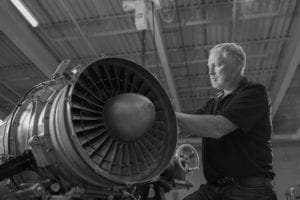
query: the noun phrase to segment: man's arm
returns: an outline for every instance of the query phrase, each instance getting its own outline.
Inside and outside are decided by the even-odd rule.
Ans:
[[[203,137],[216,138],[220,138],[228,134],[238,128],[237,127],[237,126],[231,122],[231,121],[224,117],[220,115],[198,115],[188,114],[176,112],[177,122],[180,128],[181,129],[185,131],[183,132],[189,132],[191,135],[195,135]]]

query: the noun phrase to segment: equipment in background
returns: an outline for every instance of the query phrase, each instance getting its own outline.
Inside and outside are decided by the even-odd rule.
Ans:
[[[192,187],[185,179],[185,174],[195,169],[199,162],[197,151],[190,146],[179,147],[175,157],[173,157],[176,148],[177,138],[177,129],[175,115],[172,105],[166,93],[155,77],[140,66],[128,60],[117,58],[106,58],[97,61],[85,67],[72,67],[69,61],[62,63],[55,72],[52,80],[39,84],[26,93],[12,112],[0,127],[0,182],[0,199],[27,199],[58,200],[77,199],[86,200],[103,199],[107,200],[120,199],[149,199],[146,190],[153,186],[159,198],[163,198],[163,193],[177,186]],[[181,177],[167,176],[168,170]]]
[[[130,11],[134,10],[135,14],[135,25],[137,30],[139,31],[146,30],[149,28],[148,21],[148,10],[152,8],[150,7],[155,7],[155,9],[161,9],[161,1],[159,0],[124,0],[122,6],[123,4],[123,10],[126,11]],[[151,21],[150,25],[152,23]]]
[[[289,188],[289,189],[286,193],[286,200],[295,200],[300,199],[300,185],[296,185],[296,186]]]

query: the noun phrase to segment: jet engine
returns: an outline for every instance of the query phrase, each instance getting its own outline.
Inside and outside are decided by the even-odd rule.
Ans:
[[[54,74],[53,79],[37,85],[27,92],[12,112],[0,126],[0,182],[0,199],[47,199],[51,200],[80,199],[135,199],[142,198],[135,192],[138,187],[159,181],[162,175],[170,165],[175,158],[183,170],[186,170],[182,164],[186,162],[182,157],[174,158],[177,140],[177,130],[175,116],[172,105],[166,93],[155,77],[148,72],[142,67],[128,60],[117,58],[105,58],[96,61],[85,67],[80,66],[72,67],[69,62],[62,62]]]

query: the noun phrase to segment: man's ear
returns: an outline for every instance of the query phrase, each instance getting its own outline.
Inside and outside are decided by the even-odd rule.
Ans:
[[[242,72],[242,67],[243,69],[242,65],[238,65],[240,66],[238,67],[240,72]]]
[[[244,75],[245,72],[244,67],[241,63],[239,66],[239,70],[241,75]]]

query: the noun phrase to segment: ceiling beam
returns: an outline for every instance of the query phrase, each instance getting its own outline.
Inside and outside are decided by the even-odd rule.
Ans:
[[[234,19],[232,17],[229,17],[221,19],[205,20],[195,20],[184,22],[182,25],[183,27],[192,26],[206,25],[217,24],[226,22],[230,22]],[[245,21],[259,19],[264,19],[277,17],[290,16],[288,15],[279,15],[278,12],[275,12],[271,13],[267,13],[259,14],[247,15],[235,18],[235,21]],[[173,25],[166,26],[163,28],[169,30],[172,29],[178,29],[179,24],[175,24]]]
[[[137,32],[137,29],[135,28],[130,28],[132,29],[116,30],[107,31],[92,33],[93,34],[88,34],[87,37],[90,38],[102,37],[111,36],[109,37],[116,35],[124,34],[135,33]],[[69,36],[53,38],[52,36],[52,41],[59,42],[69,40],[67,41],[74,40],[83,39],[81,38],[83,37],[75,35],[77,36]]]
[[[130,28],[128,29],[124,29],[110,30],[98,32],[87,34],[87,38],[103,37],[121,34],[128,34],[135,33],[138,31],[134,28]],[[234,21],[233,20],[232,16],[227,18],[222,19],[206,20],[193,20],[182,23],[182,27],[196,26],[203,25],[215,24]],[[240,20],[244,21],[248,20],[263,19],[278,17],[290,16],[288,14],[282,15],[283,14],[278,14],[278,12],[270,12],[272,13],[267,13],[248,15],[243,16],[233,19],[236,21]],[[56,42],[63,41],[78,40],[83,38],[79,35],[74,35],[70,36],[56,37],[51,37],[53,41],[58,41]],[[162,33],[168,32],[174,30],[178,30],[179,26],[178,22],[177,24],[163,26],[164,30],[161,30]],[[105,30],[105,28],[102,29]]]
[[[199,64],[207,63],[208,61],[208,59],[194,59],[196,60],[191,60],[187,63],[188,65]],[[249,55],[248,54],[247,59],[251,60],[249,59],[257,59],[264,58],[268,56],[268,54],[259,54],[255,55]],[[181,62],[183,63],[170,63],[170,64],[173,68],[177,68],[185,66],[185,62]],[[147,68],[155,68],[158,66],[155,64],[151,64],[153,65],[146,65]]]
[[[231,41],[234,42],[236,38],[236,25],[237,25],[236,23],[237,19],[236,21],[237,17],[237,0],[233,0],[232,13],[232,30],[231,37]]]
[[[19,98],[21,97],[21,95],[9,86],[0,80],[0,85],[1,85],[7,89],[11,92],[16,96]]]
[[[3,111],[0,107],[0,120],[4,121],[5,119],[9,114],[10,113]]]
[[[0,113],[2,113],[2,117],[0,116],[1,119],[4,119],[7,115],[11,114],[10,113],[16,105],[18,103],[10,102],[11,100],[5,100],[5,98],[7,99],[7,97],[4,96],[4,99],[3,97],[2,99],[3,95],[0,95]],[[8,104],[6,103],[7,101],[8,103]]]
[[[155,38],[154,42],[157,49],[159,58],[160,58],[160,62],[162,66],[166,79],[169,89],[176,111],[181,111],[181,108],[179,99],[175,85],[171,70],[169,64],[167,54],[167,50],[166,50],[160,25],[159,20],[155,11],[154,10],[154,14],[151,9],[148,12],[148,19],[150,26],[150,28],[154,38]]]
[[[254,74],[258,73],[267,73],[269,74],[275,71],[275,69],[273,68],[265,70],[250,70],[246,71],[246,76],[256,75]],[[193,81],[201,80],[202,79],[207,79],[208,81],[209,77],[209,74],[193,74],[195,75],[191,75],[190,77],[192,80]],[[176,76],[174,79],[176,80],[176,82],[181,80],[185,80],[186,78],[185,74],[180,76]],[[182,89],[177,88],[181,91],[188,91],[189,88],[184,89],[180,88]],[[199,89],[204,89],[201,87],[199,87]],[[164,80],[164,78],[159,79],[162,80]],[[211,88],[213,87],[211,86],[210,86]]]
[[[7,0],[0,0],[0,29],[31,61],[35,64],[38,69],[49,78],[52,78],[52,75],[59,63],[52,53],[48,51],[48,49],[32,31],[29,26],[11,3]]]
[[[1,94],[0,93],[0,98],[4,100],[13,106],[15,106],[17,102],[16,102],[5,96]]]
[[[299,138],[300,138],[300,127],[299,127],[296,132],[295,135],[296,136]]]
[[[244,46],[249,45],[265,43],[269,43],[284,42],[288,40],[290,38],[288,37],[281,37],[277,38],[273,38],[258,40],[245,41],[239,42],[239,44]],[[113,54],[109,54],[105,56],[121,57],[141,56],[141,51],[135,51],[133,52],[119,53]],[[186,51],[193,51],[203,49],[208,49],[212,48],[215,44],[211,44],[207,45],[196,45],[185,47],[186,49]],[[83,57],[79,58],[69,58],[73,61],[77,61],[80,62],[88,60],[94,60],[94,57]],[[167,50],[168,52],[172,52],[183,51],[183,49],[182,47],[179,47],[175,48],[167,48]],[[155,51],[153,50],[146,50],[144,54],[154,56]],[[266,56],[266,54],[261,54],[263,55],[255,55],[251,56],[250,54],[250,57],[257,58]],[[203,62],[207,62],[207,60],[200,61],[201,63]]]
[[[82,38],[85,42],[88,48],[89,48],[96,58],[100,58],[97,52],[90,41],[87,37],[83,30],[82,29],[73,15],[70,9],[69,8],[68,4],[67,6],[64,0],[60,0],[59,2],[60,2],[62,6],[65,10],[71,19],[73,23],[78,31]]]
[[[272,117],[274,118],[284,97],[289,86],[293,78],[298,65],[300,60],[300,42],[299,38],[300,32],[300,15],[296,13],[293,22],[293,27],[291,27],[292,32],[290,33],[291,37],[286,47],[282,49],[281,56],[279,54],[280,60],[279,59],[278,69],[276,73],[277,75],[274,81],[273,86],[271,90],[271,98],[273,102],[272,105]],[[295,11],[300,9],[300,3],[298,2],[298,4],[295,9]]]
[[[98,26],[100,22],[105,24],[108,21],[124,19],[129,18],[133,18],[135,15],[134,11],[128,11],[130,12],[125,12],[113,15],[96,16],[91,18],[88,18],[76,19],[81,26],[85,26],[84,25],[96,23]],[[228,2],[215,2],[214,4],[210,3],[200,3],[192,5],[186,6],[180,6],[179,4],[179,10],[185,12],[190,12],[192,8],[200,9],[203,8],[210,7],[231,6],[233,0],[229,0]],[[41,24],[40,27],[47,30],[52,29],[59,29],[70,26],[74,26],[73,25],[72,21],[68,20],[64,20],[66,21],[60,21],[56,23],[51,23]],[[103,21],[105,20],[106,22]]]
[[[290,38],[288,37],[281,37],[277,38],[273,38],[258,40],[243,41],[239,42],[239,44],[244,46],[249,45],[264,43],[269,43],[284,42],[288,40]],[[188,51],[204,49],[209,49],[216,45],[217,44],[210,44],[208,45],[199,45],[187,46],[184,48]],[[140,56],[141,54],[141,52],[137,51],[136,52],[132,52],[119,54],[112,54],[109,56],[133,56],[135,55]],[[167,48],[167,51],[174,52],[179,51],[183,51],[183,48],[181,47],[178,47],[174,48]],[[153,54],[154,52],[154,50],[146,50],[145,54]]]

